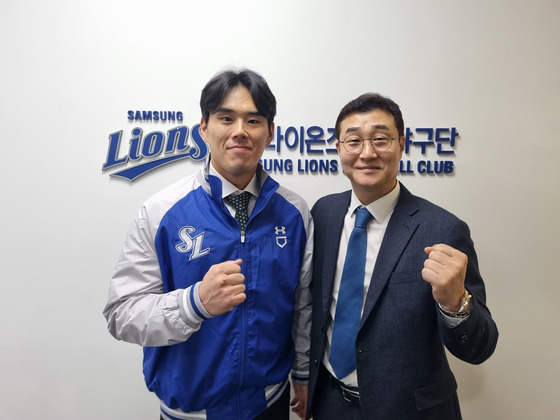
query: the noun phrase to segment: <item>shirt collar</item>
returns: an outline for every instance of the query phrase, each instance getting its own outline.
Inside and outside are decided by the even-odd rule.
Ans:
[[[389,192],[389,193],[366,206],[363,206],[353,191],[350,206],[351,213],[358,207],[366,207],[373,216],[377,222],[382,223],[393,211],[398,201],[400,194],[400,183],[397,181],[395,188]]]
[[[222,199],[232,194],[236,195],[243,191],[247,191],[251,193],[254,197],[258,197],[260,192],[257,181],[257,177],[256,172],[244,190],[240,190],[231,183],[216,171],[210,160],[209,174],[217,177],[221,180],[222,184]]]

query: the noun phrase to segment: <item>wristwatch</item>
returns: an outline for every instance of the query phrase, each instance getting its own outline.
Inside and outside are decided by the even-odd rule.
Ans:
[[[465,289],[465,293],[461,300],[461,306],[458,312],[445,311],[439,304],[440,309],[442,313],[450,317],[455,318],[464,318],[469,315],[472,308],[472,295]]]

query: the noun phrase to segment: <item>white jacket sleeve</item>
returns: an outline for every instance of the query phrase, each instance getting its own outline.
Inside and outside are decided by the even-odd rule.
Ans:
[[[145,206],[143,205],[129,229],[109,287],[108,301],[103,312],[108,324],[108,330],[115,338],[144,346],[166,346],[186,341],[191,334],[199,329],[202,320],[195,315],[187,316],[188,309],[182,305],[184,293],[191,293],[191,288],[175,290],[165,294],[157,256],[154,246],[154,238],[160,218],[157,223],[151,222]]]
[[[314,227],[310,212],[305,213],[307,217],[306,225],[307,237],[304,256],[300,271],[300,282],[298,288],[296,289],[294,318],[292,328],[292,335],[295,346],[295,359],[292,368],[292,380],[300,384],[307,384],[309,376],[309,360],[311,325],[312,299],[310,287],[312,274],[313,234]]]

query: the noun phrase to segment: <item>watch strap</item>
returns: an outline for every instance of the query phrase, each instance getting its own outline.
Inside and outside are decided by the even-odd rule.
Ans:
[[[469,315],[472,308],[472,295],[465,289],[465,293],[461,300],[461,306],[458,312],[447,311],[438,304],[440,309],[443,314],[452,318],[465,318]]]

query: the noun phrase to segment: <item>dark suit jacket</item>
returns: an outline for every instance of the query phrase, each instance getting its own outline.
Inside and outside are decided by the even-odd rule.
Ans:
[[[384,236],[372,277],[356,342],[357,369],[362,415],[364,419],[389,420],[437,419],[442,420],[461,419],[456,389],[457,385],[447,361],[444,346],[456,357],[468,363],[479,364],[491,356],[497,343],[498,331],[486,304],[485,286],[479,272],[477,258],[467,225],[449,212],[421,198],[414,196],[402,185],[400,196]],[[326,333],[340,238],[344,220],[351,198],[351,191],[322,197],[312,209],[315,226],[314,270],[312,287],[314,300],[311,345],[311,364],[308,409],[312,407],[318,374],[327,341]],[[446,326],[432,295],[431,286],[422,279],[421,273],[426,256],[424,248],[439,243],[445,243],[465,253],[469,259],[465,285],[474,298],[473,307],[467,320],[454,329]]]

